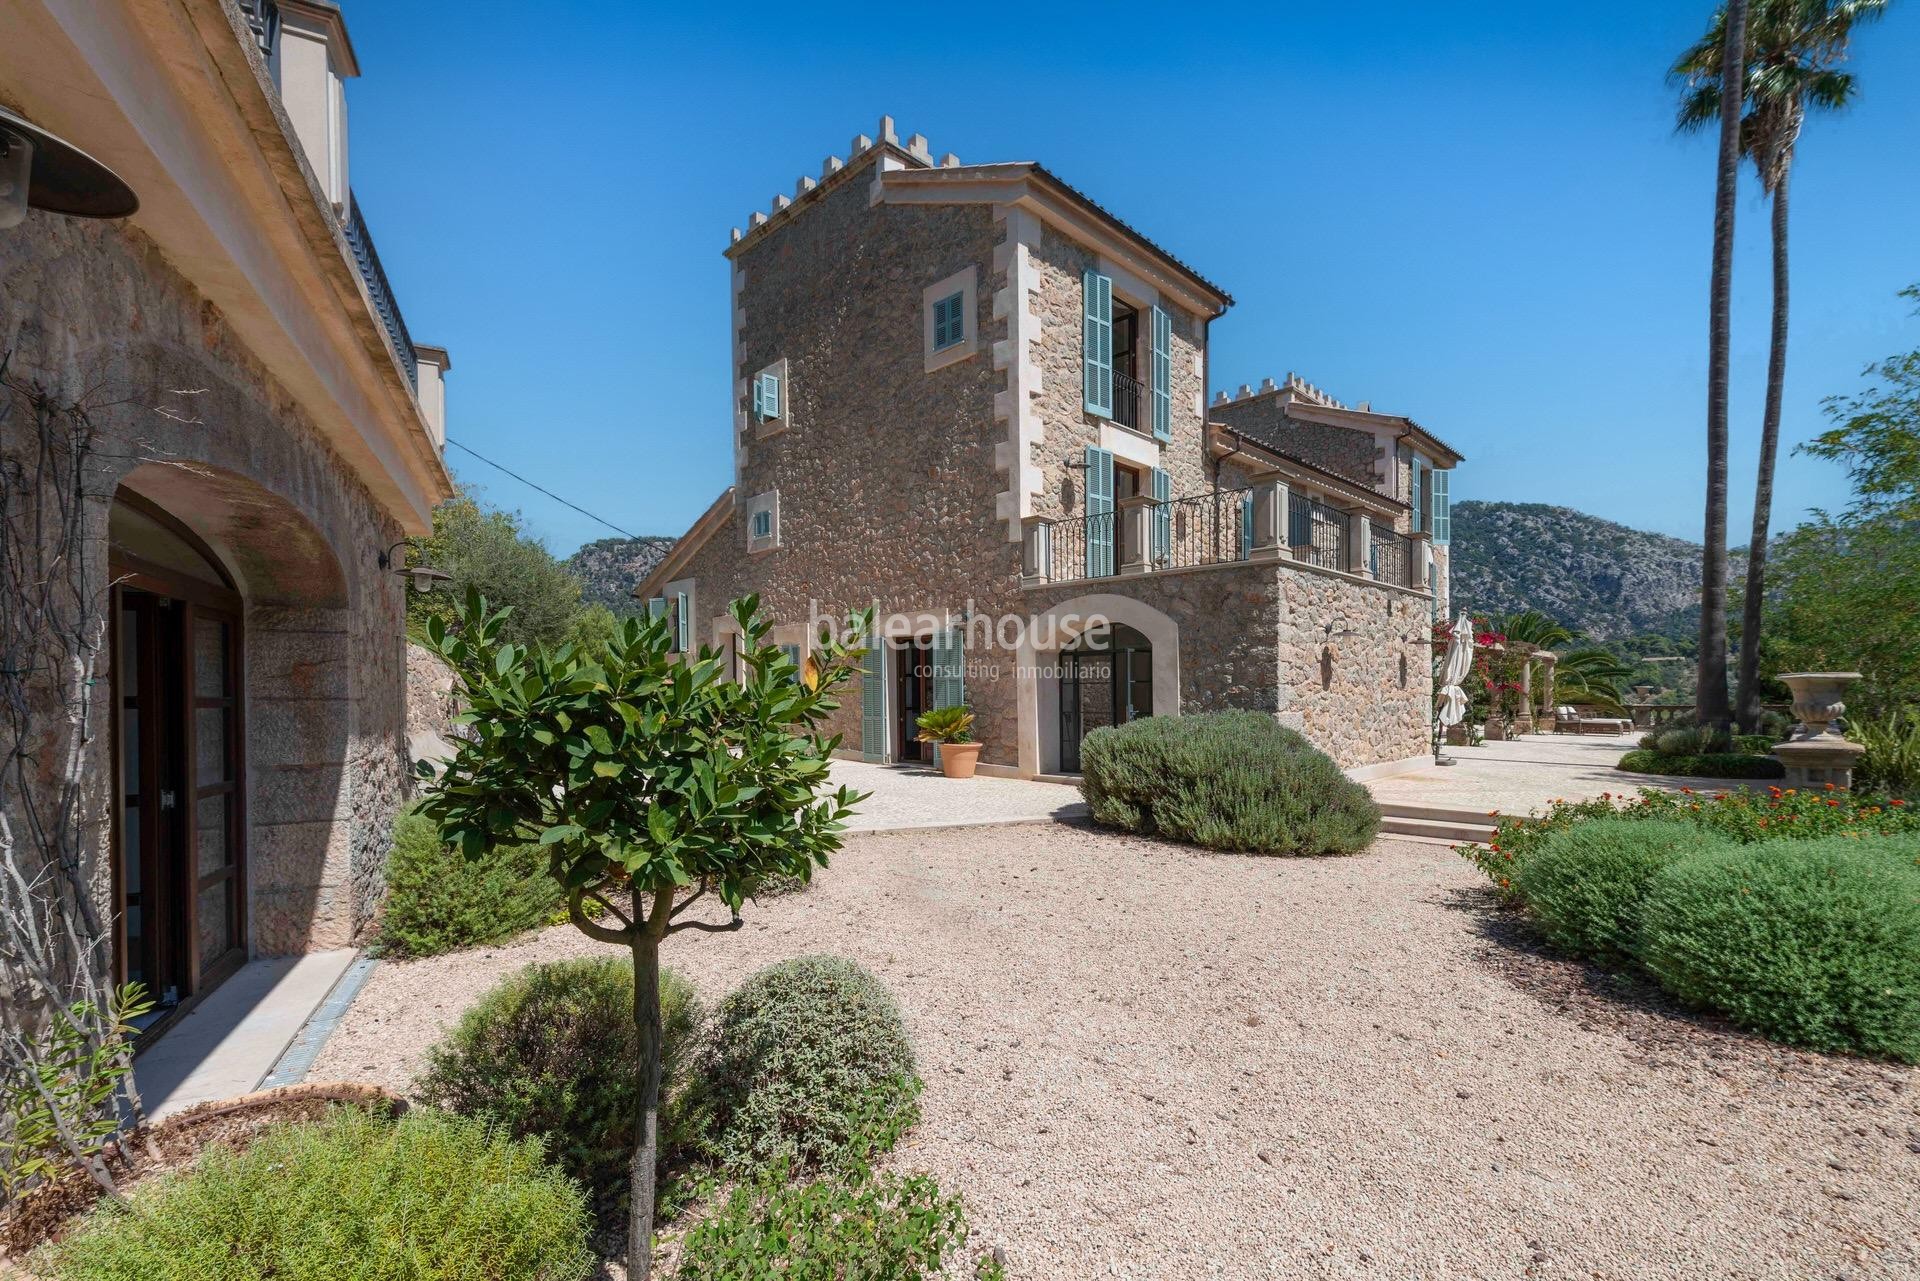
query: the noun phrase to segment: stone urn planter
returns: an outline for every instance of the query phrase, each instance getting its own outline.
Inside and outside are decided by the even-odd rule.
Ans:
[[[1787,740],[1775,746],[1771,754],[1783,764],[1789,787],[1831,786],[1850,789],[1852,768],[1865,749],[1831,728],[1831,722],[1846,712],[1841,696],[1846,686],[1861,677],[1859,672],[1784,673],[1780,678],[1792,690],[1794,713],[1800,722]]]
[[[939,750],[941,768],[944,776],[951,779],[967,779],[975,776],[981,745],[977,742],[947,742],[941,744]]]

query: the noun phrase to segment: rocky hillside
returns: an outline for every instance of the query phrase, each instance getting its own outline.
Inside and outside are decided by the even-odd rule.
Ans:
[[[585,544],[565,562],[567,569],[582,581],[585,602],[602,604],[620,616],[638,612],[639,604],[632,596],[633,590],[667,554],[676,539],[656,536],[635,538],[608,538]]]
[[[1531,607],[1602,640],[1651,634],[1688,638],[1697,632],[1701,547],[1686,540],[1638,530],[1567,508],[1540,504],[1464,501],[1453,506],[1452,584],[1455,603],[1476,612],[1503,614]],[[1742,565],[1736,553],[1733,569],[1736,580]]]

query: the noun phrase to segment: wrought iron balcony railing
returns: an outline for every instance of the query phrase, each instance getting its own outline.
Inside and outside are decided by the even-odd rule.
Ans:
[[[1400,586],[1412,586],[1412,559],[1409,541],[1390,527],[1373,521],[1370,531],[1369,549],[1371,574],[1375,580]]]
[[[1348,513],[1331,507],[1300,494],[1294,494],[1289,504],[1289,548],[1293,559],[1328,569],[1344,570],[1348,568],[1348,543],[1350,535],[1350,517]]]
[[[355,197],[349,192],[346,235],[362,277],[372,298],[375,309],[394,345],[411,383],[418,388],[417,361],[413,345],[395,295],[382,266],[372,238]]]
[[[1113,420],[1119,425],[1135,429],[1142,429],[1142,407],[1147,401],[1146,390],[1138,380],[1116,369],[1112,374],[1113,386]]]

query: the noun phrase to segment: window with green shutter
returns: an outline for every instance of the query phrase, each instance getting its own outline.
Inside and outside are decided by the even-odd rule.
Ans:
[[[1451,522],[1450,509],[1450,471],[1436,469],[1429,474],[1429,494],[1432,542],[1436,545],[1446,545],[1450,543]]]
[[[691,652],[691,643],[692,625],[689,593],[676,591],[674,599],[674,617],[675,651],[684,654]]]
[[[668,603],[665,597],[654,597],[647,600],[648,617],[653,618],[661,618],[667,613]]]
[[[886,644],[881,637],[870,631],[864,641],[866,651],[861,660],[861,702],[862,758],[869,762],[884,762],[887,754],[887,739],[885,713]]]
[[[1172,519],[1170,474],[1157,468],[1151,470],[1151,495],[1156,505],[1152,514],[1150,560],[1156,566],[1165,567],[1171,559]]]
[[[957,345],[965,339],[964,295],[961,291],[935,302],[933,319],[934,327],[933,348],[938,351]]]
[[[1421,458],[1417,455],[1413,455],[1410,460],[1411,496],[1411,530],[1415,533],[1423,532],[1426,528],[1426,488],[1423,478],[1425,467]]]
[[[1171,395],[1171,318],[1169,313],[1156,305],[1151,312],[1151,373],[1152,431],[1157,438],[1168,441],[1171,437],[1172,402]]]
[[[1088,445],[1085,449],[1087,573],[1089,577],[1112,576],[1115,572],[1115,527],[1114,456],[1112,451]]]
[[[753,410],[756,418],[762,421],[776,420],[782,417],[782,390],[780,374],[772,369],[758,374],[753,383]]]
[[[1243,491],[1239,505],[1239,557],[1243,560],[1250,560],[1253,547],[1255,500],[1253,489]]]
[[[1083,275],[1083,380],[1085,409],[1088,413],[1107,418],[1113,417],[1113,368],[1112,279],[1088,269]]]

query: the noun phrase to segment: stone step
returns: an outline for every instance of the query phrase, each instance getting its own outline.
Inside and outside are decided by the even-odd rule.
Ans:
[[[1390,802],[1380,805],[1383,817],[1380,830],[1384,834],[1438,840],[1453,843],[1487,843],[1493,839],[1497,819],[1485,813],[1458,808]]]
[[[1452,844],[1469,843],[1485,844],[1492,839],[1495,830],[1489,826],[1474,826],[1447,822],[1391,816],[1384,816],[1379,830],[1382,835],[1430,838]]]
[[[1492,829],[1501,819],[1482,810],[1391,801],[1383,801],[1378,804],[1384,815],[1404,818],[1458,823]]]

